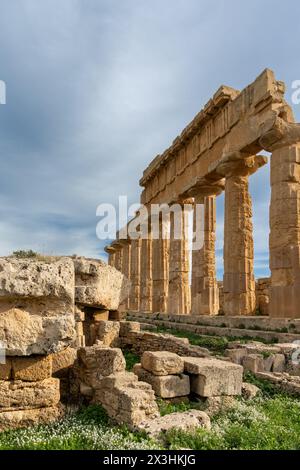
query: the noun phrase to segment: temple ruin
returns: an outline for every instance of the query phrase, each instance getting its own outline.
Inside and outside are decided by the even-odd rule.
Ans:
[[[300,290],[300,211],[299,206],[300,170],[300,124],[295,124],[292,110],[284,99],[285,87],[283,81],[277,81],[272,71],[267,69],[252,83],[241,91],[222,85],[212,98],[174,141],[169,148],[155,158],[145,170],[140,181],[142,187],[141,204],[149,208],[153,204],[183,204],[187,201],[194,204],[204,204],[203,238],[204,242],[201,249],[192,251],[192,267],[189,266],[189,256],[185,229],[180,240],[172,238],[172,216],[169,240],[163,237],[163,225],[160,238],[152,240],[150,223],[148,238],[133,239],[118,237],[105,249],[109,255],[109,263],[131,280],[131,293],[123,303],[123,309],[130,312],[167,313],[175,315],[188,315],[215,316],[220,312],[220,285],[216,277],[215,244],[216,218],[216,197],[225,191],[224,248],[224,273],[222,289],[222,310],[225,316],[253,316],[257,307],[257,300],[261,293],[255,284],[252,214],[252,204],[249,192],[249,177],[267,163],[267,157],[258,153],[265,151],[270,152],[271,184],[269,250],[271,276],[264,298],[269,297],[268,314],[271,318],[299,318]],[[191,270],[191,283],[188,277]]]

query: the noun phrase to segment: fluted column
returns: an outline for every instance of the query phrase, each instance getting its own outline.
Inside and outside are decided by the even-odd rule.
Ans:
[[[109,246],[108,246],[104,249],[108,256],[108,264],[113,267],[115,267],[115,261],[116,251],[113,247]]]
[[[300,318],[300,124],[287,123],[278,118],[275,124],[275,129],[263,137],[260,142],[265,149],[272,152],[271,161],[271,194],[270,217],[270,235],[269,239],[271,279],[269,314],[273,318]]]
[[[167,311],[168,291],[168,278],[169,256],[169,240],[163,237],[164,232],[166,228],[161,218],[160,218],[158,223],[159,225],[158,236],[153,237],[152,270],[153,287],[152,296],[152,312],[159,312],[163,313]]]
[[[254,250],[253,245],[252,202],[249,192],[248,176],[254,173],[267,162],[266,157],[260,156],[250,156],[236,152],[222,159],[219,165],[219,169],[224,175],[226,179],[225,186],[225,205],[224,228],[224,278],[223,282],[224,308],[225,315],[230,316],[252,315],[255,310]]]
[[[131,239],[131,264],[130,273],[131,287],[129,305],[129,309],[133,311],[139,311],[140,307],[140,283],[141,265],[140,261],[141,251],[141,239]]]
[[[226,178],[225,192],[224,247],[224,307],[225,315],[250,315],[254,313],[256,301],[255,296],[254,257],[252,213],[252,202],[248,186],[248,176],[233,175]]]
[[[113,247],[115,248],[115,268],[120,271],[122,272],[123,260],[123,252],[122,247],[119,243],[115,242]]]
[[[129,280],[131,279],[131,241],[127,239],[126,240],[124,239],[125,240],[120,240],[119,242],[122,247],[122,269],[121,271],[125,277]],[[126,297],[128,298],[124,299],[120,306],[120,310],[127,310],[129,307],[129,301],[130,297]]]
[[[203,213],[204,221],[202,222],[203,236],[203,246],[200,248],[193,249],[192,256],[192,304],[191,313],[194,315],[217,315],[219,308],[219,291],[216,276],[215,243],[216,217],[216,196],[212,195],[204,196],[200,193],[194,197],[195,208],[194,213],[194,234],[199,228],[199,223],[196,219],[198,213],[196,210],[196,205],[200,204],[204,204]],[[206,190],[207,195],[210,190]],[[210,191],[213,193],[213,189]]]
[[[187,213],[182,205],[181,210],[177,213],[171,212],[170,217],[170,238],[169,261],[169,274],[168,297],[168,301],[167,312],[174,314],[190,314],[190,302],[189,269],[189,256],[187,230]],[[175,231],[175,217],[178,217],[179,224],[178,229],[180,233],[176,234]],[[175,238],[179,236],[181,237],[179,239]]]
[[[141,260],[140,258],[141,265],[141,275],[140,298],[140,310],[143,312],[152,312],[152,237],[151,230],[149,230],[147,239],[141,239]]]

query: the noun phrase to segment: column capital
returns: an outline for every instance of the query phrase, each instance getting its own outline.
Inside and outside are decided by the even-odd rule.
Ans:
[[[112,246],[108,245],[109,246],[105,246],[104,251],[108,254],[114,254],[116,253],[116,249]]]
[[[272,128],[264,133],[260,139],[259,142],[263,149],[272,152],[283,147],[287,147],[300,143],[300,123],[295,123],[287,122],[279,117],[275,117],[277,118],[273,118],[273,124]],[[270,126],[270,122],[267,121],[265,125],[267,129]]]
[[[255,173],[259,168],[263,166],[268,162],[268,158],[264,156],[260,155],[254,155],[250,156],[241,152],[237,151],[238,152],[233,152],[224,156],[218,161],[215,164],[215,171],[220,175],[226,178],[226,179],[235,176],[239,176],[243,177],[248,176]]]
[[[216,196],[220,194],[224,191],[225,187],[225,181],[222,176],[217,180],[212,180],[207,177],[196,177],[193,183],[193,187],[186,191],[184,195],[185,199],[197,196],[201,196],[205,197],[210,196]]]

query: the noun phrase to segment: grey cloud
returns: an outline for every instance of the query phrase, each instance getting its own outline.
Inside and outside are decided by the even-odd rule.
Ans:
[[[278,78],[286,80],[288,88],[293,80],[298,79],[298,21],[300,10],[299,1],[290,0],[288,7],[277,0],[254,0],[250,3],[225,0],[168,0],[162,1],[72,0],[21,0],[17,2],[1,0],[0,35],[0,78],[7,82],[7,105],[0,107],[0,153],[1,157],[0,192],[0,217],[1,255],[19,248],[32,248],[50,252],[80,253],[95,256],[103,255],[104,243],[96,239],[96,206],[102,202],[116,203],[119,194],[128,194],[129,202],[138,202],[141,190],[137,183],[143,170],[157,153],[162,152],[222,83],[241,89],[268,66],[275,69]],[[267,254],[268,225],[266,200],[269,196],[268,170],[264,169],[250,179],[254,206],[256,255]],[[218,204],[218,249],[222,250],[222,198]],[[267,256],[262,256],[263,261],[256,263],[258,270],[267,272]],[[221,256],[218,257],[218,269],[221,276]],[[296,108],[296,115],[300,120],[300,113]]]

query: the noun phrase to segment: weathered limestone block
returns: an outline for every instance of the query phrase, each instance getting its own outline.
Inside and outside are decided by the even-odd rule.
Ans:
[[[282,354],[275,354],[273,360],[272,371],[280,373],[280,372],[284,372],[286,368],[286,363],[285,356]]]
[[[74,320],[74,269],[73,262],[68,258],[42,257],[30,259],[20,259],[12,258],[0,258],[0,340],[5,346],[7,356],[15,356],[42,355],[61,350],[70,344],[75,339]]]
[[[188,376],[183,374],[162,376],[158,376],[153,374],[142,368],[141,364],[136,364],[133,369],[133,372],[138,376],[139,380],[149,383],[152,387],[156,395],[162,398],[173,398],[177,397],[186,396],[190,394],[190,381]]]
[[[12,367],[12,376],[15,381],[17,380],[35,382],[44,380],[50,378],[52,374],[52,356],[33,356],[29,357],[20,357],[11,359]]]
[[[233,408],[235,408],[236,404],[236,400],[234,396],[228,396],[224,395],[224,396],[202,397],[200,397],[201,403],[203,403],[204,408],[203,411],[211,418],[216,415],[222,412],[222,413],[227,411]]]
[[[17,308],[29,312],[36,315],[49,317],[58,315],[74,313],[74,267],[72,261],[68,258],[64,257],[60,258],[48,257],[36,259],[35,258],[21,259],[11,257],[7,258],[0,258],[0,313],[1,317],[8,309]]]
[[[224,361],[212,358],[200,358],[184,357],[184,368],[185,372],[191,375],[191,391],[203,397],[209,397],[227,395],[240,395],[242,386],[243,368],[239,365]]]
[[[94,346],[83,348],[78,351],[78,358],[77,373],[79,377],[83,382],[92,387],[95,388],[103,377],[120,372],[124,372],[126,365],[125,359],[120,349],[116,348],[111,348],[94,345]]]
[[[62,409],[59,405],[57,406],[45,407],[41,408],[11,411],[0,412],[0,432],[12,429],[21,428],[43,424],[49,423],[58,419],[62,416]]]
[[[52,372],[54,377],[65,377],[70,369],[74,364],[76,360],[77,356],[77,351],[75,348],[69,347],[64,350],[51,356],[52,360]]]
[[[119,333],[120,337],[125,337],[129,334],[133,332],[140,332],[140,324],[139,322],[129,321],[120,321],[120,331]]]
[[[260,392],[260,389],[256,386],[252,384],[244,382],[243,381],[242,388],[242,396],[247,400],[249,400],[256,397]]]
[[[141,360],[141,364],[143,368],[155,375],[160,376],[176,374],[180,374],[183,373],[184,367],[184,363],[182,358],[176,354],[171,352],[165,351],[157,351],[155,352],[147,351],[143,353]]]
[[[200,428],[210,430],[211,426],[210,419],[208,415],[204,412],[199,410],[188,410],[190,411],[172,413],[168,415],[162,416],[144,423],[140,423],[139,429],[145,432],[152,438],[158,437],[162,433],[166,433],[172,430],[179,430],[187,432],[192,432]]]
[[[129,292],[130,284],[123,274],[101,260],[89,259],[81,257],[77,257],[73,259],[75,270],[75,299],[77,303],[81,305],[110,310],[117,310],[121,302],[128,296]]]
[[[59,379],[51,378],[36,382],[10,381],[0,381],[0,411],[8,411],[22,409],[31,409],[45,407],[50,407],[59,403],[60,398],[59,385]]]
[[[157,404],[155,400],[154,392],[149,384],[143,382],[139,382],[137,376],[134,374],[123,371],[103,378],[99,381],[95,390],[94,403],[101,403],[106,410],[109,416],[114,419],[117,423],[125,423],[132,427],[136,427],[143,421],[155,418],[159,415]]]
[[[244,368],[245,372],[249,371],[254,373],[264,371],[264,359],[262,354],[248,354],[243,360],[242,364]]]
[[[115,347],[119,345],[120,322],[112,321],[99,321],[101,322],[97,322],[96,328],[97,326],[96,336],[103,344],[105,346],[111,347]]]
[[[227,349],[225,353],[227,357],[229,357],[232,362],[242,365],[243,360],[246,355],[248,354],[246,349],[244,348],[239,348],[235,349]]]
[[[0,341],[6,345],[6,354],[9,356],[28,356],[33,354],[44,355],[60,351],[64,349],[74,341],[75,337],[75,325],[73,313],[59,316],[47,316],[33,315],[26,311],[15,308],[13,308],[4,312],[0,313]]]

